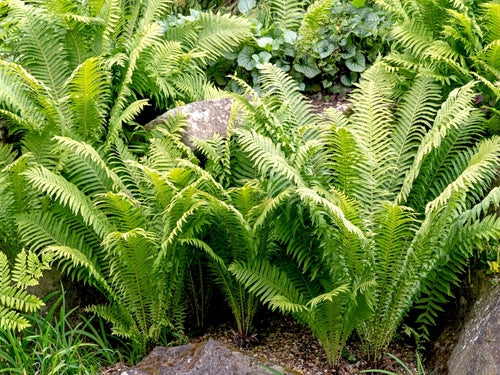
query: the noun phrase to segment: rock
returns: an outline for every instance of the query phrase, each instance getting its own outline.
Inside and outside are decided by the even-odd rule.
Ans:
[[[496,285],[492,286],[490,282],[489,287],[482,290],[480,297],[475,304],[468,320],[459,334],[458,341],[451,354],[448,364],[448,370],[450,375],[500,375],[500,286]]]
[[[161,123],[170,116],[176,116],[180,114],[187,116],[187,125],[185,131],[184,143],[193,149],[192,137],[205,140],[210,138],[217,133],[223,137],[227,135],[227,129],[232,107],[234,100],[229,97],[225,98],[199,101],[171,109],[145,125],[146,129],[150,130]],[[350,103],[345,101],[335,101],[327,102],[319,100],[311,101],[311,110],[317,114],[321,113],[327,108],[334,108],[342,112],[347,112],[350,107]]]
[[[121,375],[217,375],[256,375],[287,374],[282,367],[270,364],[265,364],[256,358],[232,349],[215,340],[209,339],[208,341],[197,344],[189,344],[177,347],[157,347],[145,358],[140,363],[128,370],[121,372]],[[269,371],[265,366],[274,369]]]
[[[176,116],[179,114],[183,114],[187,116],[186,138],[183,141],[193,149],[193,146],[191,141],[192,137],[203,139],[205,140],[211,138],[216,132],[224,137],[227,133],[227,129],[233,102],[232,98],[226,97],[226,98],[207,100],[195,102],[179,107],[170,110],[145,125],[145,129],[152,129],[170,116]]]

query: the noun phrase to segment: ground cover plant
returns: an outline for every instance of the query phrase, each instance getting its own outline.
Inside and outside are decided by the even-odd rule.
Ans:
[[[225,85],[232,90],[238,90],[236,82],[228,79],[227,74],[236,71],[239,77],[251,83],[256,89],[262,64],[270,62],[278,66],[293,77],[302,89],[309,91],[332,93],[342,92],[359,78],[359,74],[375,61],[378,54],[382,54],[389,46],[386,38],[389,33],[390,21],[385,12],[368,2],[320,0],[312,2],[273,0],[255,2],[242,0],[238,4],[238,9],[252,24],[253,36],[234,53],[229,54],[208,70],[208,74],[213,76],[220,85]]]
[[[169,10],[172,5],[170,1],[139,2],[95,1],[81,3],[70,1],[47,1],[32,3],[17,1],[2,1],[2,10],[12,36],[9,40],[9,47],[0,60],[0,110],[3,128],[7,129],[7,136],[16,147],[14,151],[2,147],[2,202],[0,231],[4,233],[5,251],[15,255],[22,247],[15,232],[11,232],[16,214],[36,206],[37,202],[27,189],[22,187],[23,179],[19,172],[29,163],[24,156],[29,154],[50,169],[58,169],[52,150],[55,145],[54,136],[64,136],[83,141],[97,147],[110,147],[119,137],[128,142],[135,126],[134,119],[149,105],[166,108],[177,100],[193,101],[217,93],[206,79],[202,68],[209,61],[232,49],[249,34],[249,26],[242,19],[205,13],[200,19],[185,27],[162,28],[158,22]]]

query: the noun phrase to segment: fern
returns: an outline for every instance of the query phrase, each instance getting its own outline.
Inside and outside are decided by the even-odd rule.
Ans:
[[[419,321],[424,332],[449,296],[450,285],[459,282],[458,275],[476,243],[495,239],[498,223],[485,207],[498,206],[497,191],[483,199],[499,165],[499,138],[485,139],[479,127],[484,116],[472,107],[474,83],[451,92],[446,101],[439,106],[441,93],[438,86],[426,76],[418,76],[406,93],[401,93],[392,76],[378,63],[366,72],[351,97],[354,112],[349,118],[330,111],[317,127],[307,123],[297,130],[288,114],[280,111],[288,105],[283,99],[281,107],[272,97],[282,97],[276,82],[283,79],[271,69],[265,69],[264,95],[247,106],[242,128],[237,131],[235,141],[259,174],[257,180],[267,197],[251,210],[254,226],[265,231],[267,240],[275,241],[274,253],[265,253],[264,259],[233,262],[230,269],[234,276],[264,303],[285,313],[292,313],[308,324],[321,342],[332,365],[338,361],[340,349],[353,329],[357,329],[369,358],[376,359],[386,350],[401,322],[415,302],[424,309]],[[268,129],[271,123],[279,129]],[[470,241],[463,240],[469,233]]]
[[[4,253],[0,252],[0,329],[20,331],[30,326],[29,321],[21,314],[24,313],[37,311],[44,304],[42,300],[26,291],[29,286],[37,285],[39,279],[42,275],[42,271],[48,269],[49,257],[43,257],[41,261],[33,252],[26,252],[24,250],[18,253],[11,269],[7,257]]]
[[[387,61],[392,67],[411,75],[418,73],[441,81],[445,86],[447,92],[474,79],[481,82],[480,89],[490,107],[497,109],[499,93],[497,88],[499,79],[496,56],[498,52],[499,28],[498,5],[494,2],[481,3],[456,1],[398,0],[379,0],[379,4],[394,15],[395,25],[392,33],[401,53],[396,51],[388,56]],[[496,122],[497,118],[494,110],[491,115]]]

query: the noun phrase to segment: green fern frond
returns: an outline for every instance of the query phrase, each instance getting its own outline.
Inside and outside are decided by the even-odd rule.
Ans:
[[[399,192],[401,188],[400,181],[403,181],[404,177],[410,168],[412,164],[418,148],[424,138],[426,133],[430,128],[437,111],[440,98],[440,87],[427,78],[421,78],[416,80],[409,91],[401,98],[397,108],[396,115],[398,122],[396,126],[392,141],[396,156],[394,164],[393,176],[387,186],[390,191]]]
[[[452,184],[448,185],[444,191],[435,199],[427,204],[426,209],[426,213],[432,212],[440,208],[446,203],[454,193],[459,192],[469,193],[476,199],[483,195],[489,187],[488,181],[492,181],[496,175],[495,171],[500,165],[500,137],[495,137],[488,140],[485,140],[478,146],[476,151],[471,158],[467,167],[464,171]]]
[[[433,33],[428,29],[428,25],[424,24],[418,19],[409,19],[409,20],[401,24],[394,26],[391,33],[397,43],[412,51],[412,55],[420,59],[422,59],[424,53],[433,41]]]
[[[251,265],[234,263],[229,266],[229,270],[238,281],[247,287],[248,291],[254,294],[260,299],[263,304],[268,304],[273,310],[279,307],[271,301],[277,296],[285,296],[292,304],[304,305],[305,301],[294,285],[289,279],[286,273],[276,266],[263,259],[258,259],[256,263]]]
[[[73,184],[69,182],[61,176],[54,173],[42,166],[29,169],[24,174],[31,185],[37,190],[50,196],[62,205],[69,207],[74,214],[82,217],[85,223],[91,226],[99,236],[103,237],[110,232],[109,224],[103,215],[97,210],[88,197],[84,194]]]
[[[313,114],[311,105],[306,101],[304,96],[300,93],[296,83],[291,78],[275,65],[268,64],[264,64],[261,69],[262,75],[259,82],[266,95],[274,96],[274,100],[278,100],[281,105],[285,107],[290,116],[290,120],[294,127],[305,127],[318,121],[317,116]]]
[[[19,26],[21,33],[20,37],[23,41],[22,62],[25,67],[36,77],[42,81],[49,87],[54,98],[58,101],[64,97],[63,85],[70,72],[69,67],[65,59],[65,53],[62,47],[64,45],[63,36],[59,29],[53,27],[50,19],[45,14],[35,7],[18,0],[14,0],[9,3],[12,9],[12,16],[19,22]]]
[[[352,132],[357,136],[357,141],[365,157],[361,159],[360,172],[361,183],[358,188],[361,192],[354,192],[355,196],[367,207],[367,211],[370,215],[374,213],[377,201],[386,199],[387,191],[384,187],[392,172],[392,166],[390,162],[395,159],[394,150],[391,146],[391,137],[394,125],[393,114],[390,108],[391,102],[390,98],[394,84],[389,76],[385,73],[380,65],[376,63],[365,74],[365,78],[351,96],[354,113],[350,118]]]
[[[273,19],[277,24],[286,29],[293,30],[297,30],[300,25],[302,19],[304,14],[304,2],[296,0],[287,1],[285,0],[266,0],[273,15]]]
[[[50,90],[45,84],[36,78],[20,65],[2,60],[0,60],[0,81],[2,84],[0,90],[0,99],[3,107],[2,114],[6,117],[10,118],[14,126],[18,124],[22,130],[32,130],[39,132],[43,129],[45,121],[54,124],[59,123],[55,117],[57,112],[54,101],[46,98],[45,97]]]
[[[203,64],[214,61],[220,57],[225,53],[233,51],[240,43],[251,37],[251,26],[246,18],[232,16],[228,14],[222,15],[215,15],[209,12],[201,12],[199,19],[195,22],[199,28],[197,39],[193,49],[194,53],[201,53],[200,60]]]
[[[104,123],[106,118],[109,99],[109,77],[100,59],[96,58],[90,58],[77,67],[70,78],[68,86],[70,93],[70,108],[73,114],[73,121],[72,126],[73,134],[79,134],[82,140],[94,143],[99,141],[104,131]]]
[[[48,263],[50,259],[43,257],[41,261],[33,252],[27,252],[23,250],[18,253],[11,269],[6,255],[0,251],[0,329],[20,331],[30,326],[29,322],[21,314],[27,312],[34,312],[44,305],[43,301],[37,297],[26,292],[26,288],[37,284],[43,270],[49,269]]]
[[[431,129],[424,138],[416,154],[411,168],[406,176],[401,189],[396,199],[396,203],[405,202],[412,187],[414,181],[418,175],[424,159],[431,151],[439,146],[442,140],[450,130],[461,126],[470,122],[473,111],[470,105],[475,95],[473,89],[474,83],[472,82],[459,89],[455,89],[441,107],[437,114]]]
[[[297,32],[298,36],[297,46],[303,51],[306,52],[314,47],[319,41],[319,35],[318,31],[324,26],[327,26],[331,21],[331,9],[333,5],[333,0],[317,0],[310,4],[301,21]]]
[[[280,185],[289,183],[302,188],[304,184],[301,177],[296,170],[289,165],[284,154],[278,145],[274,144],[270,139],[259,134],[252,130],[251,131],[240,129],[237,131],[238,137],[238,141],[243,149],[253,160],[257,169],[264,175],[269,175],[269,177],[286,178]]]
[[[317,296],[307,302],[307,305],[312,309],[313,309],[318,305],[323,303],[327,301],[332,302],[333,302],[333,299],[337,297],[341,294],[346,293],[349,291],[349,286],[345,284],[340,286],[339,286],[332,290],[326,293]]]
[[[117,91],[115,102],[110,112],[110,117],[108,129],[108,133],[105,145],[109,148],[117,139],[124,121],[130,121],[136,115],[138,110],[146,104],[147,100],[138,100],[129,105],[132,92],[131,86],[134,72],[137,67],[138,61],[144,51],[153,45],[160,43],[161,27],[157,24],[150,24],[142,31],[138,33],[132,38],[126,44],[129,57],[127,63],[127,65]]]
[[[484,12],[482,15],[484,22],[486,26],[485,36],[486,40],[490,43],[500,39],[500,4],[493,2],[482,3],[481,6]]]
[[[96,51],[97,55],[111,53],[115,44],[113,37],[117,32],[122,12],[121,4],[121,0],[109,0],[102,3],[102,6],[92,10],[102,22],[101,32],[98,34]]]

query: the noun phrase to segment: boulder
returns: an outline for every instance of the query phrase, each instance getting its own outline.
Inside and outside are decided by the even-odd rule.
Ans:
[[[448,362],[448,373],[451,375],[500,375],[500,286],[496,280],[493,285],[491,282],[485,290],[483,287],[479,298],[473,307],[469,318],[462,329],[459,334],[457,343],[454,347]]]
[[[226,97],[226,98],[207,100],[195,102],[169,110],[144,126],[147,129],[152,129],[170,116],[176,116],[180,114],[187,116],[186,137],[184,141],[188,146],[193,147],[191,140],[192,137],[207,140],[217,133],[224,137],[227,133],[227,129],[233,102],[232,98]]]
[[[171,109],[145,125],[146,129],[150,130],[164,121],[170,116],[177,116],[180,114],[186,116],[187,122],[185,132],[184,143],[193,149],[192,138],[197,138],[205,140],[210,138],[217,133],[223,137],[226,137],[228,124],[234,99],[230,97],[223,98],[199,101]],[[326,108],[334,108],[342,112],[348,111],[350,104],[344,101],[334,101],[328,102],[316,100],[311,103],[313,113],[321,114]],[[235,124],[237,127],[237,120]]]
[[[125,371],[121,372],[121,375],[212,375],[261,375],[284,374],[288,373],[282,367],[263,362],[256,358],[242,353],[236,350],[232,349],[218,341],[210,339],[208,341],[196,344],[189,344],[177,347],[157,347],[137,365]]]

